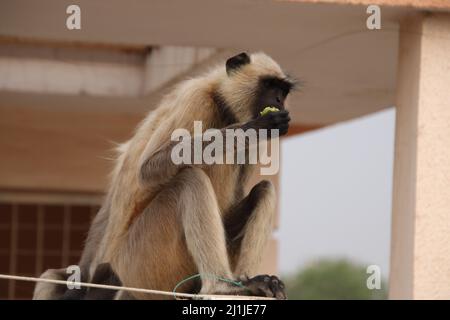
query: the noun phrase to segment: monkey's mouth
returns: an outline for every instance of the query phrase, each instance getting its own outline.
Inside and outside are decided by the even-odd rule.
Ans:
[[[284,110],[284,106],[276,104],[267,104],[269,105],[265,105],[259,108],[258,115],[256,116],[263,116],[267,114],[272,112],[276,112]]]

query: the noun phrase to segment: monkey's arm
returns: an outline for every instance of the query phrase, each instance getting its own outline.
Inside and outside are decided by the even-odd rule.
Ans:
[[[166,138],[158,146],[153,138],[148,142],[144,152],[141,157],[139,168],[139,180],[142,185],[148,188],[157,187],[166,183],[172,179],[183,167],[194,166],[194,154],[196,145],[200,145],[202,152],[206,146],[212,142],[208,141],[204,141],[202,136],[194,136],[190,138],[186,138],[182,141],[172,141]],[[172,159],[172,151],[174,147],[181,143],[186,143],[185,148],[189,148],[191,151],[191,159],[190,163],[186,163],[176,164]],[[223,137],[225,137],[226,129],[237,129],[244,126],[241,124],[234,124],[222,129],[218,129]],[[206,164],[195,164],[195,166],[203,166]],[[226,147],[224,143],[224,153]],[[244,149],[249,147],[244,145]]]
[[[170,141],[168,137],[173,130],[168,128],[157,130],[148,143],[140,160],[139,171],[139,179],[142,185],[150,188],[159,186],[168,182],[177,174],[179,170],[185,167],[194,165],[193,157],[196,145],[202,146],[201,151],[203,153],[204,148],[212,142],[203,140],[203,136],[195,136],[182,142],[176,141]],[[222,137],[226,137],[227,130],[234,129],[234,137],[242,136],[243,145],[234,143],[230,147],[234,149],[235,154],[246,151],[250,146],[250,139],[246,139],[245,135],[247,130],[254,130],[259,139],[259,129],[269,129],[268,134],[270,138],[270,129],[278,129],[280,135],[286,134],[290,118],[287,111],[282,111],[275,113],[271,113],[244,123],[236,123],[221,129],[217,129]],[[189,143],[186,147],[191,149],[191,160],[189,164],[184,163],[178,164],[173,162],[171,157],[173,148],[180,143]],[[223,143],[223,155],[229,147],[228,143]],[[206,164],[195,164],[195,166],[205,166]],[[165,131],[165,135],[160,134]]]

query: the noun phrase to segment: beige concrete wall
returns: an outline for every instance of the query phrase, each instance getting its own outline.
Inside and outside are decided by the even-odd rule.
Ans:
[[[0,41],[0,148],[2,152],[0,159],[0,190],[22,190],[99,193],[105,190],[107,174],[111,170],[114,144],[126,141],[131,135],[138,122],[144,118],[146,113],[157,105],[163,92],[182,77],[197,69],[214,54],[215,50],[204,48],[165,47],[148,51],[143,50],[125,51],[110,47],[35,43],[9,43]]]
[[[450,2],[447,0],[281,0],[284,1],[314,3],[340,4],[345,5],[381,5],[388,6],[407,7],[427,9],[450,9]]]
[[[401,30],[397,98],[397,118],[394,184],[390,288],[390,299],[450,299],[450,89],[450,14],[432,14],[414,17],[404,22]]]

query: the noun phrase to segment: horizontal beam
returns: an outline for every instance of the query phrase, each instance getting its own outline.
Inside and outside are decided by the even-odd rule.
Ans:
[[[59,190],[63,191],[100,193],[104,191],[107,183],[107,176],[113,164],[109,159],[113,156],[114,143],[124,142],[131,136],[134,129],[150,108],[145,102],[134,99],[124,99],[119,103],[113,103],[112,99],[77,97],[77,99],[68,99],[64,96],[50,96],[46,99],[39,95],[9,94],[2,93],[0,97],[0,149],[4,151],[0,160],[0,190],[42,190],[46,191]],[[313,126],[292,124],[289,135],[316,129],[321,126]],[[18,96],[22,99],[11,99]],[[71,104],[65,103],[66,99]]]
[[[313,3],[350,5],[378,5],[394,7],[407,7],[419,9],[441,10],[442,9],[450,9],[450,2],[447,0],[280,0],[283,1],[292,2]]]
[[[292,124],[291,124],[288,131],[287,136],[292,136],[297,135],[316,130],[323,128],[326,125],[321,125],[315,124],[317,125],[307,124],[294,123]]]
[[[16,0],[1,0],[0,5],[0,36],[22,39],[39,39],[47,41],[56,41],[103,44],[128,46],[132,48],[159,45],[201,46],[200,47],[264,49],[269,45],[273,48],[295,50],[305,49],[317,42],[323,41],[344,32],[355,31],[353,22],[360,25],[361,31],[365,30],[365,24],[360,23],[361,17],[367,14],[360,8],[332,5],[324,7],[309,3],[295,3],[272,1],[257,2],[242,0],[211,1],[207,0],[168,0],[135,0],[131,6],[120,0],[95,1],[85,0],[78,0],[77,4],[81,9],[81,30],[68,30],[66,26],[66,8],[74,1],[64,0],[42,0],[38,1]],[[398,11],[383,10],[383,18],[385,27],[398,17]],[[277,19],[277,23],[269,23],[276,17],[283,17]],[[286,39],[301,39],[301,41],[286,41]]]
[[[25,190],[21,188],[16,190],[10,189],[0,189],[0,202],[19,204],[30,204],[37,205],[35,204],[55,205],[100,205],[102,202],[104,197],[104,193],[96,192],[98,193],[72,192],[58,192],[54,190],[39,190],[35,189],[31,190]]]
[[[308,124],[323,123],[330,124],[362,116],[393,105],[398,44],[397,39],[398,19],[414,10],[394,8],[382,8],[382,30],[369,31],[366,26],[367,12],[362,6],[344,6],[336,4],[322,5],[301,2],[229,0],[225,1],[193,0],[189,1],[179,0],[135,0],[132,7],[119,0],[98,1],[80,0],[76,2],[81,8],[82,30],[67,30],[65,23],[66,15],[65,8],[73,2],[66,0],[43,0],[37,1],[15,0],[2,0],[0,4],[0,38],[17,39],[85,46],[119,46],[134,48],[144,48],[148,46],[181,46],[217,48],[226,48],[235,53],[242,51],[264,51],[272,56],[292,75],[304,81],[305,85],[301,92],[292,94],[292,116],[295,121]]]
[[[113,165],[111,159],[114,155],[115,143],[122,142],[132,135],[132,130],[142,118],[140,114],[114,111],[104,112],[93,110],[80,109],[68,110],[64,108],[51,107],[12,107],[1,105],[0,110],[0,147],[3,151],[0,160],[0,189],[53,190],[84,192],[103,192],[107,183],[107,176]]]

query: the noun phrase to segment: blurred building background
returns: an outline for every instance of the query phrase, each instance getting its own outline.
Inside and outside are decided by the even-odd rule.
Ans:
[[[449,2],[445,0],[297,0],[275,1],[222,0],[124,1],[3,0],[0,6],[0,273],[37,276],[47,268],[56,268],[77,262],[90,220],[100,206],[111,167],[112,148],[132,135],[135,126],[173,84],[180,80],[198,73],[238,52],[260,50],[270,54],[288,71],[304,82],[304,88],[291,97],[292,124],[290,138],[396,106],[395,152],[390,272],[390,298],[448,298],[450,290],[450,198],[448,192],[450,186],[449,159],[450,115],[449,111],[450,29]],[[0,298],[30,298],[33,284],[0,280]],[[271,242],[261,271],[274,273],[278,270],[278,240],[295,243],[296,239],[284,239],[280,235]],[[368,4],[381,5],[381,30],[369,30],[366,25]],[[81,30],[70,30],[66,28],[67,6],[77,4],[81,10]],[[279,184],[276,176],[272,178],[281,194],[286,187],[291,195],[297,189],[293,183]],[[291,204],[287,211],[302,210]],[[355,234],[349,242],[359,242]],[[315,246],[299,242],[298,246]]]

